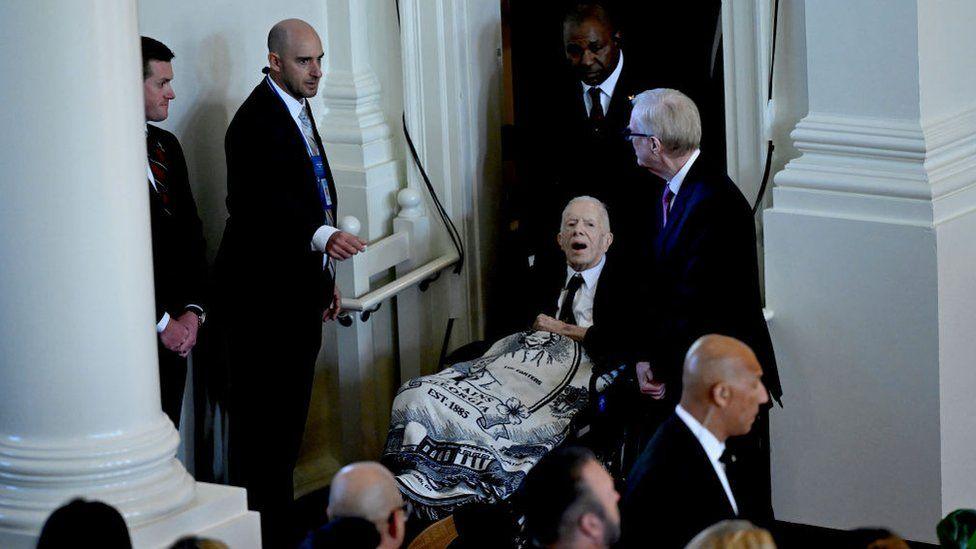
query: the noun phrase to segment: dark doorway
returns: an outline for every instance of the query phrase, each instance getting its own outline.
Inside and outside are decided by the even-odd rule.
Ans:
[[[503,132],[504,187],[502,192],[504,223],[493,281],[508,299],[488,308],[488,336],[503,335],[525,327],[526,315],[512,315],[511,302],[532,303],[531,297],[522,293],[531,260],[548,255],[557,262],[561,254],[554,244],[564,196],[582,193],[566,189],[565,179],[581,171],[573,163],[584,157],[587,169],[596,168],[591,180],[612,172],[615,178],[601,188],[619,184],[619,189],[603,195],[583,189],[609,204],[616,239],[611,253],[621,254],[641,244],[642,213],[659,199],[661,182],[635,166],[631,146],[622,140],[591,156],[586,147],[562,142],[573,134],[561,122],[570,117],[564,97],[582,88],[579,79],[572,73],[564,51],[562,22],[566,11],[578,2],[563,0],[502,0],[504,53],[505,117]],[[629,81],[627,96],[652,88],[665,87],[681,90],[695,101],[702,117],[702,153],[714,169],[726,170],[723,57],[721,42],[721,0],[680,2],[607,0],[603,3],[621,34],[620,44]],[[623,164],[638,174],[622,176]]]

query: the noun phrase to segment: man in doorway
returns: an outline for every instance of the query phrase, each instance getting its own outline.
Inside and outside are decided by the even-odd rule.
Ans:
[[[187,367],[187,358],[197,341],[198,331],[205,321],[204,297],[207,273],[204,237],[188,178],[188,171],[180,143],[173,134],[150,123],[165,121],[168,117],[169,102],[176,98],[172,86],[174,74],[172,64],[173,52],[161,42],[148,37],[141,37],[148,165],[147,172],[152,235],[161,401],[163,410],[179,429]]]
[[[539,117],[530,125],[530,141],[536,145],[522,149],[526,155],[519,164],[527,169],[520,171],[520,177],[532,183],[535,198],[527,201],[533,210],[522,215],[531,248],[542,262],[561,263],[561,258],[551,250],[548,230],[556,221],[560,208],[573,196],[588,195],[604,202],[614,214],[617,238],[616,254],[625,258],[631,253],[639,236],[641,196],[653,188],[654,177],[636,167],[633,150],[621,135],[629,121],[632,95],[648,86],[646,79],[629,68],[622,45],[622,35],[612,13],[603,2],[591,1],[576,2],[564,15],[562,25],[563,48],[569,79],[547,95]]]
[[[216,263],[230,374],[228,466],[232,483],[247,487],[250,507],[261,512],[264,546],[275,547],[294,541],[299,534],[291,529],[289,509],[293,501],[293,476],[306,421],[315,363],[321,344],[322,321],[333,320],[340,311],[340,296],[334,280],[334,262],[348,258],[365,249],[363,241],[336,228],[336,189],[308,99],[316,95],[322,74],[323,47],[316,31],[305,21],[290,19],[276,23],[269,33],[267,74],[237,111],[227,131],[225,142],[228,187],[227,206],[229,215]]]

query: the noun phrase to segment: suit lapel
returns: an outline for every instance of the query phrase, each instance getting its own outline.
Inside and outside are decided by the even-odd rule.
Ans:
[[[669,211],[666,225],[663,229],[661,245],[662,253],[666,255],[678,239],[687,216],[693,208],[695,202],[697,189],[702,171],[701,156],[699,156],[685,177]]]
[[[711,463],[701,444],[684,422],[676,414],[672,416],[676,423],[676,428],[680,429],[686,444],[689,450],[695,457],[695,462],[699,467],[699,478],[703,480],[708,493],[713,494],[716,498],[720,497],[723,503],[722,507],[727,511],[729,516],[734,517],[736,514],[721,483],[717,473]]]

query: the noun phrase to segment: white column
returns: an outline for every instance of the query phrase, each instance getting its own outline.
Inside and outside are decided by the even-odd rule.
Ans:
[[[353,215],[361,221],[360,237],[368,241],[375,241],[390,234],[392,218],[395,212],[395,193],[400,189],[400,178],[392,140],[392,132],[383,111],[380,82],[369,60],[370,3],[359,0],[326,0],[324,4],[326,27],[323,33],[326,60],[321,99],[324,109],[318,123],[330,161],[338,192],[340,216]],[[378,317],[391,318],[391,305],[386,304],[370,322],[361,322],[357,313],[350,327],[336,327],[334,340],[337,348],[338,403],[344,411],[339,448],[341,461],[372,459],[379,454],[384,439],[389,410],[377,405],[378,388],[391,386],[390,381],[395,375],[390,367],[395,361],[392,345],[383,345],[394,337],[388,322],[376,322]],[[358,296],[369,291],[370,273],[357,272],[351,260],[338,265],[338,283],[345,296]]]
[[[382,110],[380,83],[369,62],[369,3],[359,0],[325,0],[326,28],[323,34],[326,57],[325,72],[321,92],[321,100],[325,107],[317,125],[322,135],[336,182],[341,214],[356,216],[363,224],[362,238],[373,241],[390,233],[390,221],[394,213],[395,195],[400,186],[389,126]]]
[[[76,496],[101,500],[116,506],[126,518],[138,546],[160,546],[182,532],[208,530],[214,523],[197,518],[191,530],[179,519],[203,505],[226,521],[242,514],[222,488],[195,490],[195,483],[175,457],[179,436],[160,408],[153,295],[140,58],[135,5],[133,0],[114,0],[81,4],[47,1],[0,3],[0,46],[18,53],[0,59],[0,128],[0,336],[0,547],[33,547],[38,530],[50,511]],[[156,525],[166,525],[168,532],[145,533]]]
[[[976,431],[972,427],[976,373],[971,360],[976,354],[976,287],[972,283],[976,260],[972,237],[976,232],[976,107],[971,91],[976,82],[976,70],[968,60],[976,47],[970,28],[976,21],[976,6],[965,0],[873,2],[819,0],[805,2],[809,113],[791,134],[801,155],[775,177],[774,208],[765,213],[767,304],[775,313],[771,328],[783,380],[785,408],[771,413],[774,506],[781,520],[841,528],[883,524],[911,539],[932,542],[938,518],[958,506],[973,507],[976,490]]]

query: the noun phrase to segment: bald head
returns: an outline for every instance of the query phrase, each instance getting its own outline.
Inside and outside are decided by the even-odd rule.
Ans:
[[[299,19],[285,19],[275,24],[269,32],[267,41],[268,51],[280,55],[284,55],[287,50],[289,42],[289,38],[300,33],[313,33],[317,38],[317,33],[311,25],[304,21]]]
[[[266,71],[278,86],[298,100],[315,96],[318,89],[319,80],[322,76],[321,63],[324,53],[320,39],[314,28],[304,21],[297,19],[286,19],[274,25],[268,35],[268,60],[269,66]]]
[[[759,405],[768,402],[768,394],[761,380],[762,370],[753,351],[741,341],[725,336],[712,334],[700,337],[690,348],[685,358],[682,382],[683,386],[681,405],[721,440],[748,432],[758,412]]]
[[[330,493],[328,513],[330,519],[341,517],[354,517],[361,518],[374,522],[385,522],[393,511],[403,505],[403,499],[397,487],[394,476],[381,464],[374,462],[357,462],[344,467],[333,477]]]

